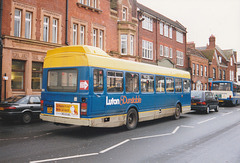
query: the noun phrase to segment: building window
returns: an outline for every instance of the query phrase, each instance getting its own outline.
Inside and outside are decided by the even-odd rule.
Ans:
[[[127,9],[125,8],[123,8],[122,15],[122,19],[123,21],[127,21]]]
[[[85,26],[80,26],[80,44],[83,45],[85,44]]]
[[[216,70],[217,69],[213,68],[213,79],[217,78],[216,77]]]
[[[83,4],[84,4],[84,0],[80,0],[80,3]]]
[[[123,55],[127,55],[127,35],[121,35],[121,54]]]
[[[17,9],[15,9],[14,24],[14,36],[19,37],[21,36],[21,10]]]
[[[207,84],[205,82],[205,88],[203,89],[207,90]]]
[[[170,48],[170,58],[174,57],[172,56],[173,54],[172,48]]]
[[[32,62],[32,89],[38,90],[42,89],[42,76],[43,68],[43,64],[39,62]]]
[[[142,21],[142,28],[147,29],[145,30],[153,31],[153,19],[144,15],[141,17],[145,19]]]
[[[168,37],[169,31],[168,30],[169,28],[167,24],[164,24],[164,36],[167,37]]]
[[[203,76],[203,66],[201,64],[201,76]]]
[[[90,3],[90,0],[86,0],[86,5],[88,6],[92,5]]]
[[[172,38],[172,27],[170,25],[169,30],[169,38],[173,39]]]
[[[192,74],[195,75],[195,64],[193,62],[192,69]]]
[[[163,24],[164,23],[160,22],[160,34],[163,35]]]
[[[233,66],[233,60],[231,56],[230,61],[230,65]]]
[[[163,45],[160,45],[160,56],[163,56]]]
[[[176,31],[176,41],[180,43],[183,43],[183,33],[178,31]]]
[[[93,0],[93,7],[96,8],[97,8],[97,0]]]
[[[205,77],[207,77],[207,67],[206,65],[204,69],[206,70],[204,70],[205,72]]]
[[[93,29],[93,46],[96,47],[97,47],[97,29]]]
[[[219,70],[219,78],[221,81],[222,77],[222,70]]]
[[[143,40],[142,43],[142,58],[149,59],[153,59],[153,43],[148,41]]]
[[[223,70],[223,80],[226,80],[225,70]]]
[[[192,90],[195,90],[195,83],[193,83],[192,86]]]
[[[43,29],[43,41],[48,42],[49,38],[49,17],[44,16]]]
[[[222,58],[223,57],[219,56],[219,63],[222,63]]]
[[[132,35],[130,35],[130,55],[133,55],[134,53],[134,36]]]
[[[52,33],[52,41],[53,43],[57,43],[57,40],[58,36],[57,38],[58,28],[58,20],[57,19],[53,19]]]
[[[103,31],[101,29],[99,32],[99,48],[102,49],[103,49]]]
[[[31,33],[32,19],[32,13],[28,12],[26,12],[25,19],[25,38],[31,39]]]
[[[177,51],[177,65],[182,66],[183,66],[184,62],[183,61],[183,52]]]
[[[196,68],[197,74],[198,77],[199,75],[199,65],[197,63],[197,70]]]
[[[154,92],[154,76],[152,75],[141,75],[141,92]]]
[[[73,45],[77,45],[77,36],[78,34],[77,35],[78,31],[77,33],[78,29],[78,25],[77,24],[73,24]]]
[[[24,90],[24,86],[25,74],[25,62],[23,61],[14,60],[12,61],[12,65],[11,82],[11,88],[14,90]]]
[[[164,55],[165,57],[169,57],[169,48],[165,46],[164,47]]]

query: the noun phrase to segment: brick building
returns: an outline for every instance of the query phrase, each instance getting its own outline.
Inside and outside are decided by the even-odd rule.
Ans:
[[[139,32],[139,41],[138,45],[139,55],[143,62],[159,65],[167,67],[172,67],[187,70],[187,66],[188,66],[187,62],[186,51],[186,32],[187,34],[186,28],[177,21],[174,21],[138,3],[137,5],[138,9],[138,17],[140,21],[138,26]]]
[[[189,66],[191,70],[192,80],[192,88],[198,90],[203,90],[207,89],[208,86],[209,89],[209,85],[208,80],[221,80],[232,81],[236,82],[237,80],[237,64],[236,59],[237,55],[236,51],[235,51],[231,49],[227,50],[223,50],[217,45],[215,44],[216,40],[215,36],[211,35],[209,39],[209,43],[207,46],[203,47],[197,47],[196,49],[194,43],[192,43],[188,44],[187,53],[190,59],[189,60]],[[199,55],[195,57],[191,57],[196,54],[197,52],[198,54]],[[205,71],[205,67],[206,65],[207,72]],[[202,60],[201,57],[199,59],[200,54],[202,56]],[[198,87],[199,84],[203,86]],[[202,71],[204,75],[202,76]],[[208,83],[208,84],[206,87],[206,83]],[[202,69],[202,65],[203,67],[203,72]],[[197,75],[197,74],[201,74],[201,75]],[[199,68],[195,67],[198,66]],[[205,62],[207,61],[208,63]]]
[[[186,28],[179,23],[168,18],[136,2],[136,0],[85,0],[51,0],[53,1],[43,0],[39,1],[35,0],[1,0],[3,9],[0,17],[1,19],[1,53],[0,62],[1,72],[0,76],[6,76],[0,81],[1,95],[0,99],[14,95],[23,94],[40,94],[41,90],[43,61],[46,54],[47,50],[62,46],[86,44],[99,47],[112,56],[130,60],[183,69],[187,69],[186,50]]]

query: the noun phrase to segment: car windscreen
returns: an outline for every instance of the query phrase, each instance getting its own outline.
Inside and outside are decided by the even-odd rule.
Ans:
[[[191,93],[191,97],[194,98],[198,98],[198,99],[202,98],[202,92],[196,92],[198,91],[194,92],[196,91],[192,92]]]
[[[53,69],[55,70],[50,70],[48,71],[48,75],[47,90],[53,92],[76,92],[77,90],[77,69]]]
[[[212,90],[215,91],[231,91],[231,83],[213,83],[213,85]]]

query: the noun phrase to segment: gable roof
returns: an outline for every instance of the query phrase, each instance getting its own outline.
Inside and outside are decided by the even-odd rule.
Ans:
[[[141,11],[144,13],[145,12],[150,15],[151,15],[157,19],[161,20],[168,23],[178,29],[185,33],[187,32],[185,27],[180,23],[178,21],[174,21],[157,12],[139,3],[137,3],[137,6],[140,10]]]
[[[211,63],[214,55],[215,50],[213,49],[209,50],[203,50],[201,51],[204,56],[205,56]]]
[[[194,55],[205,59],[209,59],[204,55],[203,55],[201,51],[197,50],[198,49],[187,48],[187,50],[186,54],[189,55]]]

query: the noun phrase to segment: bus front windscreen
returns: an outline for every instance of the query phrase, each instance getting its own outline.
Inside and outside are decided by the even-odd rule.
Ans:
[[[231,83],[213,83],[213,84],[212,90],[215,91],[213,90],[220,91],[231,91]]]
[[[56,69],[54,70],[49,70],[48,73],[48,77],[47,90],[51,92],[76,92],[77,90],[77,69]]]

